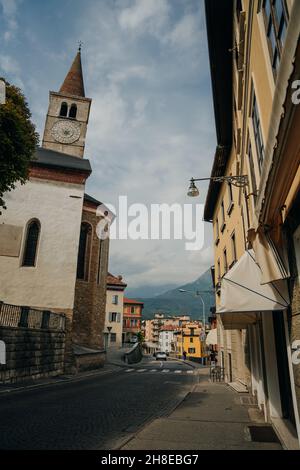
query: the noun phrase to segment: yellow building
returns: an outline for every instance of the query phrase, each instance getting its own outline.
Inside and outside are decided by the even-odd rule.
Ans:
[[[206,338],[202,337],[203,331],[201,325],[197,322],[190,322],[185,324],[182,328],[177,330],[174,335],[176,342],[176,355],[179,359],[183,357],[183,353],[185,350],[187,359],[199,360],[207,355],[206,352],[205,339]]]
[[[299,123],[300,104],[294,91],[300,76],[299,62],[300,2],[292,0],[238,0],[222,2],[215,0],[206,0],[206,17],[217,135],[217,145],[203,218],[213,224],[214,242],[214,265],[218,324],[219,362],[224,367],[227,382],[244,386],[252,393],[266,421],[272,421],[282,438],[287,440],[289,448],[296,448],[300,432],[299,414],[300,388],[300,370],[292,358],[300,338],[300,325],[297,321],[300,307],[299,281],[300,277],[299,230],[299,197],[300,182]],[[292,293],[291,304],[288,292]]]

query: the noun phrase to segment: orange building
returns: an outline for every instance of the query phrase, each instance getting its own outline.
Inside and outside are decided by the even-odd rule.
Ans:
[[[123,342],[134,342],[136,336],[141,330],[142,314],[142,310],[144,306],[143,302],[138,301],[133,299],[124,298],[123,323]]]

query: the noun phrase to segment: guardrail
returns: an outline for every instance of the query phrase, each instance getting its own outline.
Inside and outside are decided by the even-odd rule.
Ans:
[[[65,315],[52,312],[51,311],[34,309],[26,306],[18,306],[4,303],[0,301],[0,326],[9,327],[19,327],[37,329],[44,329],[65,330]]]

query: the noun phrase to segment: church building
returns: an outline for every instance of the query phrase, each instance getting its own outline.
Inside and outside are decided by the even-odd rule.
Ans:
[[[101,219],[96,209],[101,203],[85,193],[85,184],[92,171],[89,160],[84,157],[85,140],[92,99],[85,97],[80,48],[59,91],[50,93],[42,146],[37,148],[30,165],[29,179],[25,185],[17,184],[14,190],[4,195],[7,208],[0,217],[0,300],[6,303],[63,313],[67,316],[67,347],[66,362],[68,371],[77,365],[73,351],[80,356],[80,348],[87,351],[91,348],[95,353],[103,348],[103,334],[105,315],[109,239],[100,240],[96,233],[96,228]]]

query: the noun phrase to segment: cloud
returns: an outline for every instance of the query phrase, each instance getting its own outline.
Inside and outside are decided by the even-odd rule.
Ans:
[[[166,35],[165,40],[175,47],[185,48],[189,48],[196,45],[200,48],[202,33],[199,27],[199,15],[191,14],[186,14],[174,27],[170,33]]]
[[[131,6],[122,10],[119,16],[119,21],[121,28],[137,33],[145,33],[149,32],[156,35],[166,23],[168,21],[170,8],[167,0],[135,0]]]
[[[24,80],[34,118],[42,134],[47,110],[48,90],[60,85],[73,59],[74,47],[79,37],[83,42],[82,55],[86,94],[93,99],[86,141],[85,157],[90,159],[93,172],[87,183],[87,192],[99,200],[118,206],[118,195],[127,195],[129,204],[139,201],[149,207],[151,203],[191,203],[186,194],[189,178],[209,175],[215,146],[215,135],[209,76],[208,56],[203,35],[204,14],[203,3],[192,0],[126,0],[102,1],[86,0],[84,4],[78,0],[72,0],[72,10],[67,7],[67,1],[61,4],[61,13],[68,21],[59,40],[59,48],[52,32],[54,17],[42,19],[45,23],[38,26],[29,14],[22,25],[22,39],[35,54],[21,54],[15,57],[13,47],[7,49],[0,65]],[[112,241],[110,249],[110,268],[113,273],[123,274],[130,287],[166,284],[183,284],[198,277],[212,263],[212,252],[206,249],[212,242],[211,226],[207,226],[205,248],[199,252],[185,252],[184,240]],[[203,184],[199,201],[191,202],[204,202],[207,187]],[[41,14],[47,2],[40,2]],[[15,32],[21,37],[21,28]]]
[[[0,5],[2,8],[4,17],[7,24],[7,29],[3,34],[4,40],[7,41],[11,40],[15,35],[18,28],[18,24],[16,19],[18,7],[22,0],[0,0]]]
[[[8,55],[0,54],[0,75],[1,75],[5,78],[7,78],[8,74],[13,79],[12,84],[13,84],[23,89],[24,88],[24,84],[20,76],[21,76],[21,71],[18,62],[10,56]]]

